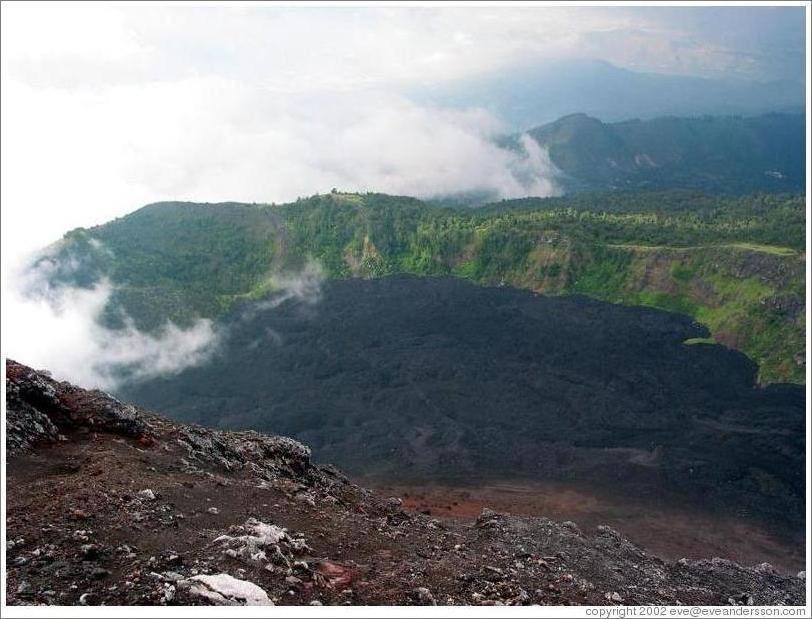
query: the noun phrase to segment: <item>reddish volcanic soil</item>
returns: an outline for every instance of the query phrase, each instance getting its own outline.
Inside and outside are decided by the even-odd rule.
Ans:
[[[634,502],[625,497],[608,495],[582,485],[553,482],[520,483],[516,482],[489,483],[481,486],[455,487],[437,485],[416,486],[367,482],[379,493],[403,497],[406,509],[430,514],[434,517],[461,520],[474,520],[483,507],[525,516],[542,516],[557,520],[572,520],[585,531],[604,523],[620,531],[632,541],[664,559],[727,557],[746,565],[768,562],[783,571],[794,573],[804,568],[805,541],[802,535],[777,534],[757,525],[736,518],[698,511],[688,506],[649,502]]]
[[[490,485],[478,493],[456,489],[410,490],[411,506],[447,512],[448,520],[404,511],[401,499],[381,497],[355,485],[332,467],[313,465],[309,449],[291,439],[248,432],[224,432],[181,424],[123,404],[105,393],[80,389],[8,360],[6,373],[8,481],[6,566],[8,604],[150,605],[233,604],[325,605],[437,604],[456,605],[721,605],[725,604],[800,605],[804,599],[804,579],[764,567],[743,567],[728,560],[661,562],[608,526],[583,531],[571,522],[558,523],[543,517],[510,516],[483,509],[474,521],[471,506],[483,503],[570,516],[584,524],[617,519],[631,532],[659,537],[687,540],[695,547],[706,543],[712,522],[668,512],[649,511],[650,522],[641,519],[643,499],[606,501],[575,487]],[[754,549],[752,532],[731,530],[725,539],[741,534],[743,549]]]

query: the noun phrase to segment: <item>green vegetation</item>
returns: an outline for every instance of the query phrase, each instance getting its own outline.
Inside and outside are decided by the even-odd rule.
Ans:
[[[457,210],[429,205],[415,199],[377,194],[327,194],[283,205],[157,203],[97,228],[69,232],[61,249],[64,264],[80,264],[80,269],[59,269],[57,276],[83,285],[105,276],[117,285],[117,304],[113,303],[105,319],[115,325],[121,307],[143,328],[154,328],[168,319],[184,324],[196,316],[220,317],[241,299],[259,298],[274,290],[274,274],[298,270],[310,258],[318,259],[329,278],[380,277],[403,272],[424,276],[455,275],[489,286],[507,285],[549,294],[582,294],[613,302],[654,307],[688,314],[709,327],[715,341],[739,349],[759,363],[762,382],[803,382],[804,317],[805,215],[803,196],[766,194],[737,197],[708,196],[688,191],[581,194],[560,198],[506,201],[475,210]]]
[[[717,344],[716,339],[712,338],[690,338],[683,342],[687,345],[701,345],[705,344],[709,345],[713,345]]]

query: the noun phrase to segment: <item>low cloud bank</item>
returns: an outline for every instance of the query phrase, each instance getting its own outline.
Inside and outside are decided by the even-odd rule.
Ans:
[[[4,256],[40,248],[75,227],[104,223],[148,203],[165,200],[268,202],[284,202],[337,188],[344,191],[370,191],[425,197],[462,193],[484,193],[501,199],[558,194],[555,168],[547,158],[527,151],[503,149],[495,141],[509,129],[491,114],[481,109],[449,110],[419,104],[399,95],[376,90],[282,94],[223,78],[196,78],[175,82],[117,86],[96,91],[42,90],[9,80],[2,113],[9,118],[4,143],[22,145],[3,161]]]
[[[4,329],[4,354],[25,364],[50,371],[57,379],[70,381],[88,387],[113,390],[124,381],[131,382],[178,373],[187,368],[202,364],[216,354],[220,343],[228,336],[228,330],[218,326],[211,320],[201,318],[185,329],[169,321],[160,329],[149,333],[139,330],[128,316],[124,315],[124,328],[111,329],[99,322],[116,289],[106,278],[87,288],[56,284],[51,280],[56,268],[63,272],[72,265],[45,260],[17,269],[11,286],[6,286],[6,309],[12,315],[4,317],[10,328]],[[322,273],[319,263],[309,262],[300,273],[286,273],[275,276],[273,283],[277,291],[268,299],[252,306],[252,311],[268,311],[291,299],[298,299],[312,305],[320,300]]]
[[[125,375],[131,381],[180,372],[185,368],[204,362],[215,351],[219,335],[211,320],[201,319],[186,329],[169,322],[154,333],[141,332],[126,315],[122,329],[110,329],[98,322],[115,289],[108,280],[102,280],[88,288],[54,284],[50,280],[54,262],[44,262],[37,266],[29,266],[18,270],[12,284],[5,290],[7,297],[4,311],[10,311],[4,331],[4,354],[26,364],[51,371],[55,378],[69,380],[86,387],[113,389]]]
[[[154,99],[162,102],[143,121],[140,133],[126,136],[132,148],[124,157],[122,176],[135,185],[146,188],[161,198],[182,197],[195,200],[286,201],[335,188],[347,191],[372,191],[421,197],[483,190],[503,198],[552,195],[558,192],[555,182],[556,169],[550,162],[531,153],[500,148],[494,140],[508,129],[493,115],[480,109],[452,110],[420,105],[396,94],[374,91],[287,94],[283,96],[228,81],[208,79],[168,85],[149,85],[143,104],[148,111]],[[123,92],[115,106],[127,106],[125,99],[136,94]],[[134,110],[132,122],[139,126],[144,110]],[[193,103],[199,100],[213,101],[200,111]],[[119,132],[123,129],[111,122],[110,131]]]

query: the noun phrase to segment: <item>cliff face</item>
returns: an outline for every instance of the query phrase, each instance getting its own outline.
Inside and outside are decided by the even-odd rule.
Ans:
[[[122,403],[102,392],[81,390],[10,360],[7,364],[7,578],[9,604],[738,604],[803,604],[803,579],[777,573],[767,564],[748,568],[720,559],[666,563],[649,555],[606,526],[586,534],[571,522],[557,523],[544,518],[513,517],[485,510],[474,523],[445,522],[404,511],[398,498],[382,499],[355,485],[331,467],[312,464],[308,448],[291,439],[248,432],[221,432],[179,424]]]

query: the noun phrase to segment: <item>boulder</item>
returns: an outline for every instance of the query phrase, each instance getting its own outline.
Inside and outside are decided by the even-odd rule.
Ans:
[[[210,575],[199,575],[191,577],[188,582],[189,586],[189,593],[194,596],[203,598],[209,603],[216,605],[242,605],[249,606],[274,605],[264,590],[253,582],[237,579],[225,573]]]

